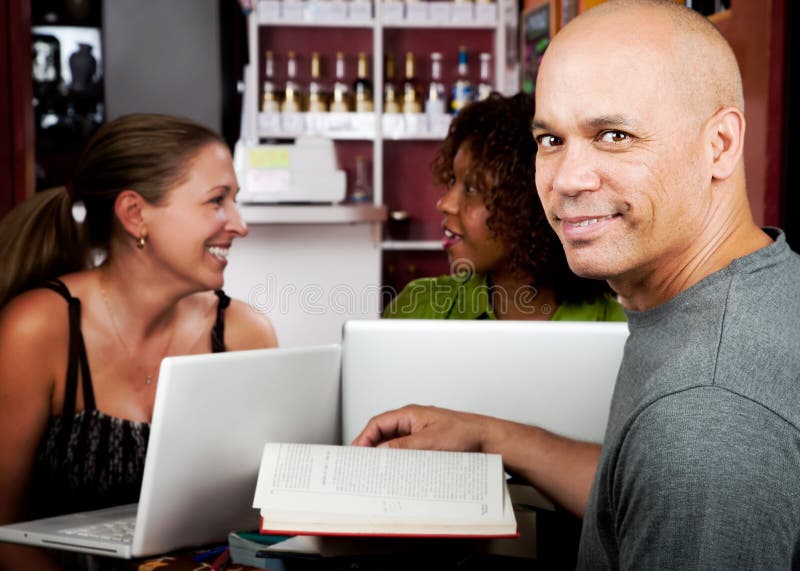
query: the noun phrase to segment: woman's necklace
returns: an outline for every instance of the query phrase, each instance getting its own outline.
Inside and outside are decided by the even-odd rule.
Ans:
[[[130,359],[133,359],[133,353],[123,338],[110,302],[102,283],[102,276],[100,279],[100,291],[111,321],[112,326],[120,342],[125,349]],[[165,357],[173,338],[175,327],[174,321],[168,338],[161,355],[155,366],[150,372],[146,374],[146,385],[152,384],[154,378],[157,379],[157,373],[160,366],[161,362]]]

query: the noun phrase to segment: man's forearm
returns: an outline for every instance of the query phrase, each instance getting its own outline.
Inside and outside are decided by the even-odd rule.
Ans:
[[[505,465],[508,470],[525,479],[554,501],[579,517],[583,517],[594,475],[597,467],[601,449],[600,445],[577,441],[556,435],[540,428],[492,418],[484,418],[481,436],[481,447],[484,452],[501,454]]]

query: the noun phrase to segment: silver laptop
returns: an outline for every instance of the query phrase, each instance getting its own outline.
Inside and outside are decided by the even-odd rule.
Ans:
[[[433,405],[495,416],[542,427],[562,435],[593,442],[602,442],[608,418],[610,401],[628,333],[626,323],[420,320],[377,320],[373,321],[350,321],[345,324],[342,343],[343,439],[349,443],[375,414],[411,403]]]
[[[123,558],[138,557],[168,552],[180,548],[225,540],[230,530],[258,528],[258,512],[251,507],[264,442],[340,443],[340,345],[290,349],[272,349],[165,358],[161,365],[139,504],[0,526],[0,540]]]

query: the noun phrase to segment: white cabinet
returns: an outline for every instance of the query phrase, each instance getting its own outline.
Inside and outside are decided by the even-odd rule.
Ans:
[[[266,314],[273,321],[281,347],[287,347],[340,342],[343,322],[350,319],[372,319],[378,317],[382,304],[380,284],[380,230],[383,213],[379,209],[359,207],[289,206],[242,206],[243,216],[249,221],[249,235],[244,239],[236,241],[229,257],[225,287],[229,295],[245,301],[255,310]]]

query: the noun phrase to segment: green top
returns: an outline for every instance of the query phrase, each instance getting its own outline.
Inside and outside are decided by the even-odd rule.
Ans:
[[[446,275],[435,278],[423,278],[412,281],[394,298],[384,312],[384,318],[427,319],[462,319],[466,320],[483,319],[496,319],[489,297],[489,288],[485,275],[476,274],[468,277],[455,277]],[[605,296],[593,302],[575,303],[566,303],[558,306],[550,319],[556,321],[626,321],[626,316],[621,305],[610,296]],[[535,290],[532,286],[529,291],[522,290],[515,295],[515,299],[508,300],[509,303],[518,303],[522,307],[533,300]],[[546,306],[540,310],[546,311]],[[531,305],[532,313],[535,308]]]

